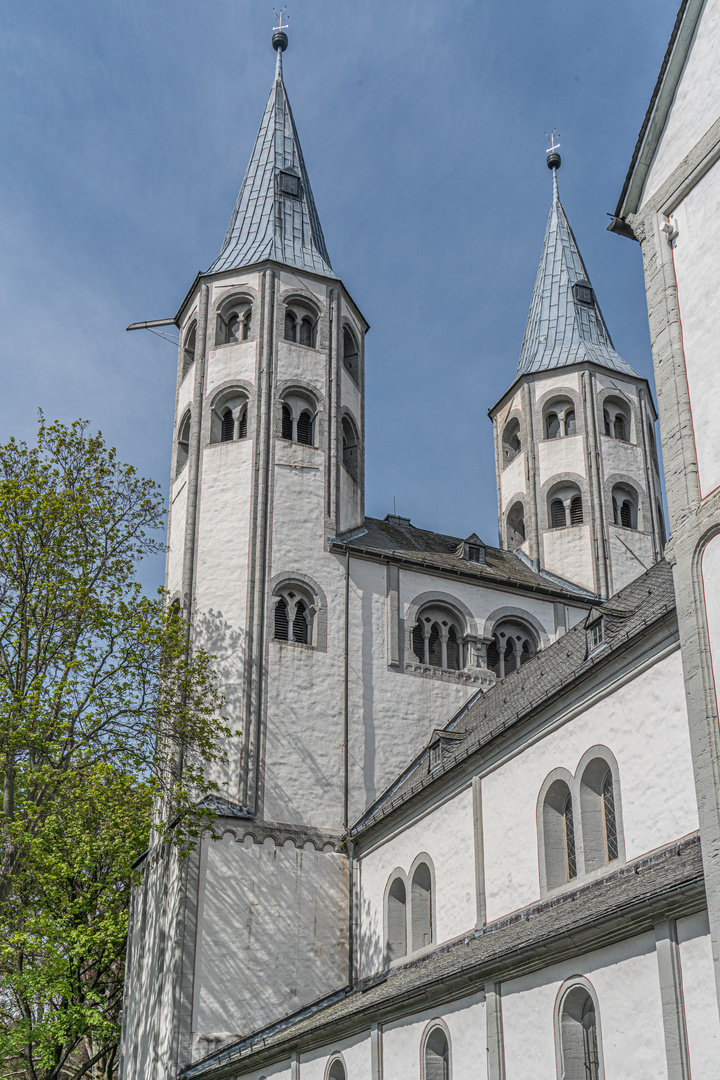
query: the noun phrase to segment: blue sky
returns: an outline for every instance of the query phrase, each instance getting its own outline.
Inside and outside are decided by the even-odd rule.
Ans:
[[[545,131],[557,127],[563,156],[560,191],[617,350],[643,374],[652,375],[639,245],[606,232],[674,22],[678,0],[591,3],[587,0],[459,0],[452,4],[431,0],[297,0],[289,6],[291,43],[285,58],[285,78],[333,266],[368,319],[366,419],[367,513],[382,516],[394,507],[423,527],[497,542],[494,459],[488,409],[513,380],[550,204],[551,180],[545,165]],[[5,0],[0,47],[0,232],[0,317],[2,321],[0,436],[33,437],[38,405],[52,418],[88,418],[141,471],[167,486],[177,357],[171,345],[147,333],[125,333],[128,322],[173,316],[195,275],[217,256],[273,77],[272,4],[253,0]],[[147,585],[162,583],[162,559],[146,567]]]

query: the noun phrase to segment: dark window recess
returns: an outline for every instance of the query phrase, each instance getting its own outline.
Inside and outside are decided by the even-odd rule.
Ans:
[[[421,623],[419,621],[413,629],[412,635],[413,647],[413,651],[417,658],[422,662],[424,662],[424,637]]]
[[[566,525],[566,513],[564,504],[561,499],[556,499],[551,502],[551,528],[564,528]]]
[[[296,197],[300,197],[300,178],[292,173],[286,172],[280,172],[279,177],[279,182],[280,190],[284,193]]]
[[[247,426],[248,420],[247,413],[247,409],[245,409],[240,419],[238,427],[238,439],[243,439],[247,437]]]
[[[583,524],[583,513],[582,498],[579,494],[572,498],[570,506],[570,521],[571,525]]]
[[[243,340],[247,340],[250,338],[252,318],[252,312],[250,308],[245,315],[243,321],[243,335],[242,333]]]
[[[312,418],[309,411],[305,410],[299,416],[297,424],[297,442],[307,445],[312,445]]]
[[[618,858],[618,844],[612,773],[609,769],[603,781],[603,809],[605,825],[607,861],[611,862]]]
[[[487,667],[492,670],[497,674],[499,670],[499,666],[500,656],[495,639],[487,646]]]
[[[283,404],[282,411],[282,438],[292,440],[293,432],[293,427],[292,414],[289,406]]]
[[[559,437],[560,433],[560,422],[558,417],[554,412],[547,415],[546,426],[547,439],[553,439]]]
[[[314,344],[314,329],[312,321],[307,317],[302,319],[300,327],[300,338],[299,343],[302,345],[312,347]]]
[[[305,605],[301,599],[296,604],[295,614],[293,622],[293,641],[305,644],[308,644],[308,624]]]
[[[275,620],[274,635],[275,639],[286,641],[288,640],[289,623],[287,606],[285,600],[281,598],[277,601],[275,609]]]
[[[626,441],[626,433],[625,422],[622,416],[618,414],[615,418],[614,423],[614,436],[616,440]]]
[[[433,666],[441,667],[442,659],[440,637],[439,628],[437,623],[433,623],[428,641],[429,663]]]
[[[594,295],[592,287],[586,282],[576,282],[573,287],[573,292],[575,300],[580,303],[587,305],[594,305]]]
[[[603,411],[604,427],[604,434],[608,436],[612,436],[612,429],[610,417],[608,412],[605,410]]]
[[[480,547],[476,545],[468,545],[468,552],[467,557],[468,561],[472,561],[478,563],[481,561],[481,554]]]
[[[577,430],[576,427],[576,419],[574,410],[570,410],[565,417],[565,435],[568,436],[575,435]]]
[[[629,529],[632,528],[632,509],[629,500],[624,500],[620,508],[620,524],[624,527]]]
[[[442,764],[442,742],[439,740],[432,744],[429,751],[429,769],[432,771]]]
[[[590,629],[590,647],[592,651],[603,643],[604,637],[603,621],[600,618]]]
[[[222,418],[221,441],[232,441],[234,436],[234,422],[232,412],[228,407],[223,414]]]
[[[577,864],[575,842],[573,814],[572,797],[568,794],[564,807],[563,815],[564,819],[566,854],[567,878],[571,880],[577,877]]]
[[[451,626],[448,630],[448,636],[446,648],[447,656],[447,669],[459,670],[460,666],[460,650],[455,629]]]
[[[240,321],[238,314],[233,314],[229,319],[227,325],[227,343],[235,343],[239,341]]]
[[[285,319],[284,335],[285,339],[294,342],[296,339],[296,320],[294,315],[290,312],[286,312]]]

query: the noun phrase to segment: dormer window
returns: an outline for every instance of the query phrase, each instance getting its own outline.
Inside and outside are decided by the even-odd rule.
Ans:
[[[486,561],[486,556],[485,547],[478,535],[474,533],[467,537],[457,549],[457,555],[466,561],[484,565]]]
[[[440,729],[436,729],[430,741],[428,755],[428,764],[429,772],[432,772],[442,764],[444,753],[452,749],[463,737],[462,733]]]
[[[479,546],[471,544],[467,545],[467,557],[468,561],[479,563],[481,560],[481,550]]]
[[[431,772],[441,765],[442,761],[442,744],[440,740],[438,740],[430,747],[429,754],[429,769]]]
[[[296,197],[300,197],[300,177],[292,173],[283,171],[279,173],[279,186],[282,193]]]
[[[590,642],[591,650],[593,650],[603,643],[604,639],[604,627],[602,619],[599,619],[590,629]]]
[[[594,294],[589,282],[583,280],[576,282],[573,286],[573,292],[576,302],[590,306],[594,304]]]

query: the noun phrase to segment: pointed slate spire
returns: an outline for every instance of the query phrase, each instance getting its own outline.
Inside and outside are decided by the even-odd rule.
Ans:
[[[548,156],[547,162],[553,173],[553,198],[516,376],[584,362],[591,362],[618,372],[638,377],[636,372],[615,350],[575,239],[559,197],[556,172],[560,165],[560,155],[555,151]]]
[[[334,277],[313,197],[292,113],[283,81],[282,53],[287,46],[287,36],[281,31],[273,36],[273,46],[277,51],[276,74],[251,157],[228,228],[220,255],[210,267],[208,273],[225,271],[272,259],[296,268]]]

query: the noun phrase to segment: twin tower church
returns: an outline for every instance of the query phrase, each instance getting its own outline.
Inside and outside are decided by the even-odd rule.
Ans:
[[[215,839],[206,836],[186,860],[161,843],[147,850],[131,911],[121,1062],[122,1080],[209,1078],[308,1080],[487,1080],[691,1077],[716,1077],[720,1036],[699,838],[698,803],[671,568],[662,558],[666,541],[652,391],[616,351],[558,193],[559,154],[551,152],[552,202],[518,366],[503,397],[493,407],[500,544],[430,532],[397,515],[365,517],[365,319],[331,266],[283,78],[284,32],[277,31],[277,71],[222,250],[209,270],[196,278],[175,319],[180,332],[165,586],[191,624],[193,640],[215,654],[230,728],[226,764],[214,774]]]

